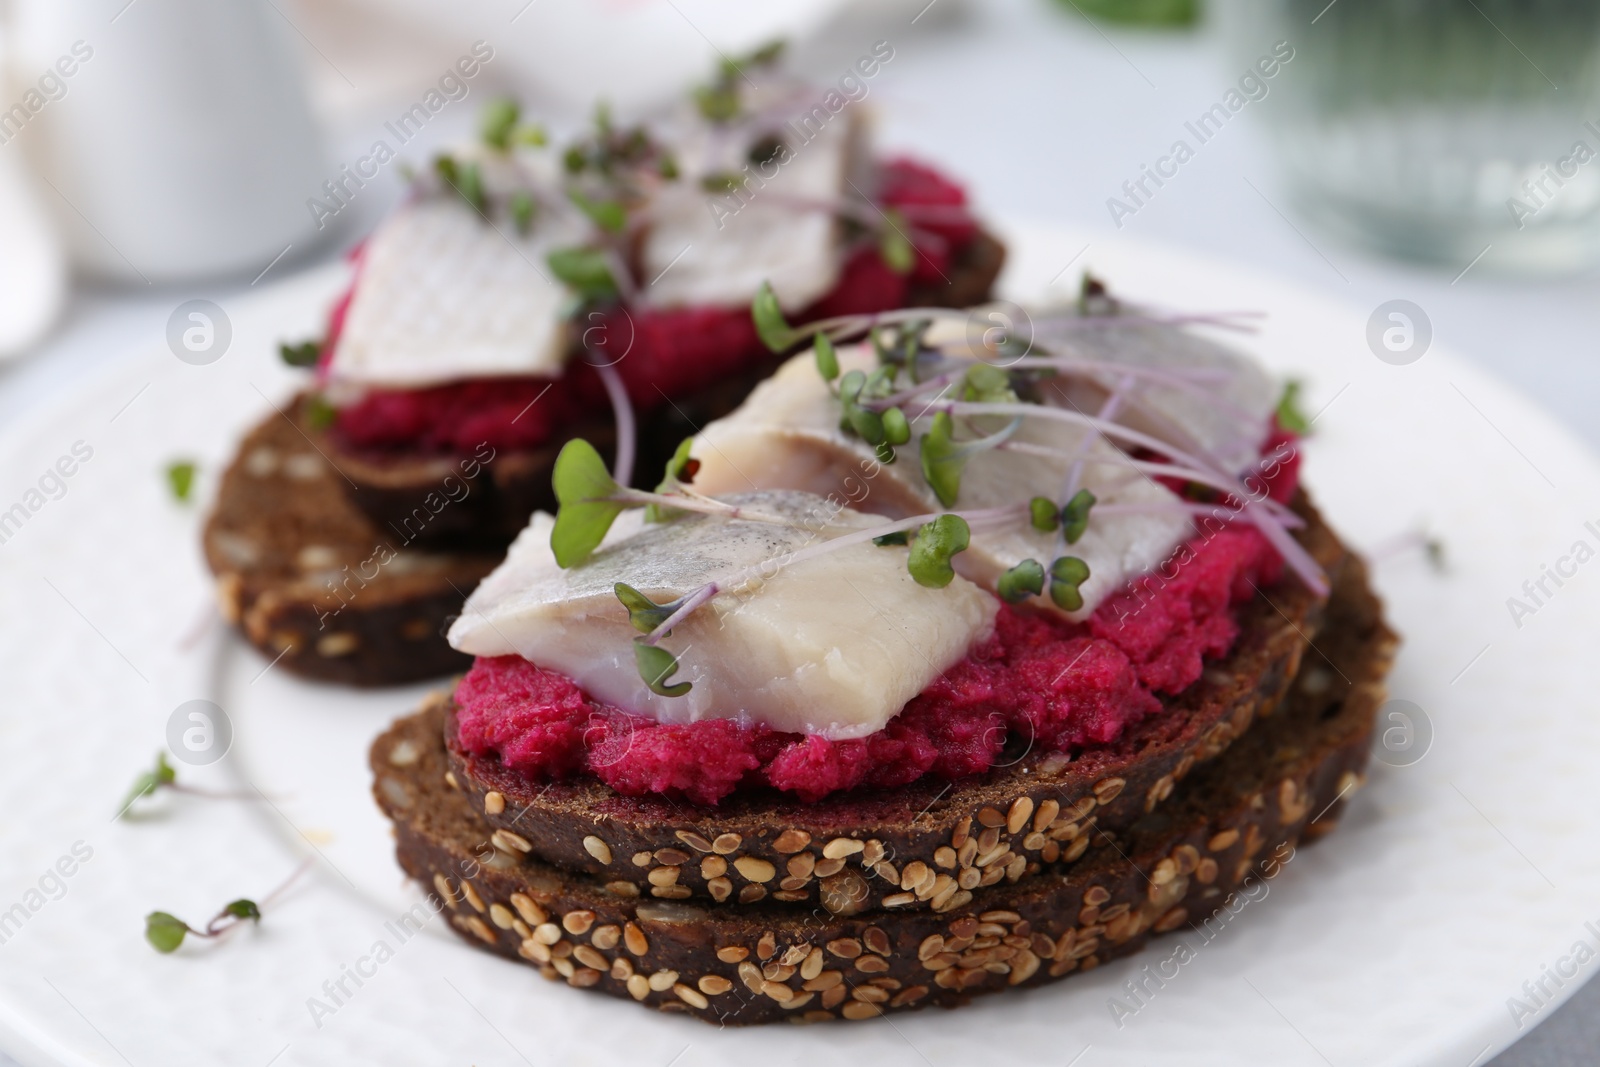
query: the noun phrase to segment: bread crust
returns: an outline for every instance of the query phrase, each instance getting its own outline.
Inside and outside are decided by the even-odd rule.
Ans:
[[[1153,934],[1190,929],[1185,945],[1204,944],[1207,916],[1241,910],[1261,880],[1292,860],[1294,845],[1331,830],[1363,775],[1376,714],[1395,643],[1357,561],[1342,569],[1324,627],[1281,711],[1260,723],[1217,759],[1198,769],[1156,811],[1143,814],[1114,839],[1098,833],[1086,856],[1072,865],[1050,864],[1017,882],[982,888],[963,905],[943,911],[871,911],[847,916],[800,904],[687,904],[632,896],[629,889],[547,865],[496,839],[479,811],[446,780],[442,700],[396,724],[372,746],[375,798],[395,824],[400,865],[427,889],[430,904],[471,945],[532,964],[548,978],[718,1024],[859,1019],[936,1004],[956,1006],[979,994],[1052,981],[1138,950]]]

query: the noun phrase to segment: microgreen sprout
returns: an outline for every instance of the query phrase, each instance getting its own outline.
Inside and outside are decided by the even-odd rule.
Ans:
[[[145,938],[154,949],[163,954],[173,953],[191,936],[209,940],[222,937],[235,928],[247,922],[260,923],[263,909],[290,887],[309,866],[308,860],[298,866],[284,882],[270,892],[260,903],[248,898],[240,898],[227,903],[202,927],[193,927],[170,913],[162,911],[151,911],[145,918]]]
[[[330,427],[335,420],[336,410],[321,393],[308,396],[304,404],[303,411],[304,418],[308,426],[315,430],[324,430]]]
[[[315,340],[308,340],[297,344],[279,343],[279,355],[283,362],[289,366],[302,368],[315,366],[319,359],[323,342]]]
[[[1006,603],[1017,604],[1042,593],[1045,580],[1045,570],[1036,560],[1029,558],[1004,572],[997,582],[997,593]]]
[[[840,376],[840,369],[834,345],[823,333],[816,333],[813,339],[813,353],[818,372],[824,381],[832,383]]]
[[[1083,607],[1084,602],[1079,586],[1091,576],[1087,562],[1078,557],[1066,556],[1055,559],[1049,570],[1049,591],[1052,601],[1065,611],[1077,611]]]
[[[668,680],[679,670],[679,662],[670,652],[657,646],[647,644],[642,640],[635,640],[634,647],[638,668],[642,678],[652,692],[665,697],[679,697],[691,691],[692,684],[687,682],[668,684]]]
[[[613,587],[616,597],[628,611],[631,624],[642,633],[649,635],[668,620],[683,604],[682,598],[663,604],[657,604],[632,586],[619,582]]]
[[[801,335],[791,328],[785,317],[776,295],[769,282],[763,282],[752,302],[752,318],[760,338],[770,351],[780,353],[794,346]]]
[[[956,577],[951,561],[953,556],[967,548],[970,543],[970,529],[968,523],[958,515],[946,513],[921,526],[911,542],[908,569],[918,584],[932,588],[945,588]]]
[[[610,259],[603,250],[585,247],[566,247],[552,250],[546,258],[552,273],[585,301],[602,301],[615,298],[620,290],[612,272]]]
[[[160,790],[165,790],[214,799],[248,799],[260,795],[254,792],[238,791],[216,791],[193,786],[178,781],[176,770],[170,763],[165,752],[159,752],[154,765],[150,770],[142,772],[135,778],[115,817],[120,818],[127,814],[137,802],[153,795]]]
[[[1045,533],[1052,532],[1059,527],[1061,519],[1060,511],[1054,501],[1042,496],[1035,496],[1029,501],[1030,517],[1030,523],[1034,529]]]
[[[523,189],[512,194],[508,203],[513,222],[519,234],[525,236],[531,231],[536,211],[536,204],[531,194]]]
[[[197,469],[196,463],[191,460],[177,460],[169,463],[165,470],[168,486],[175,499],[182,503],[188,502],[191,496]]]
[[[603,460],[591,444],[583,439],[572,439],[562,449],[553,468],[553,488],[559,505],[550,544],[559,567],[568,568],[586,559],[603,540],[611,525],[628,505],[616,499],[622,489],[608,471]]]
[[[909,274],[914,264],[915,251],[911,241],[906,234],[904,217],[897,209],[891,208],[884,212],[884,226],[880,235],[879,251],[884,263],[896,274]]]
[[[1311,424],[1300,407],[1302,384],[1299,380],[1290,379],[1285,384],[1281,398],[1276,410],[1276,417],[1279,424],[1284,430],[1303,437],[1310,432]]]
[[[1061,521],[1064,539],[1068,545],[1076,544],[1086,531],[1091,510],[1097,500],[1094,494],[1087,489],[1079,489],[1061,510]]]
[[[700,461],[690,456],[693,438],[685,438],[679,445],[668,462],[661,481],[654,491],[659,495],[670,495],[686,487],[692,480],[700,466]],[[646,506],[645,520],[650,523],[661,523],[684,513],[678,510],[655,502]]]
[[[619,233],[625,229],[627,224],[627,213],[623,204],[615,200],[596,200],[588,198],[581,192],[572,188],[568,193],[569,200],[586,216],[603,230],[609,233]]]

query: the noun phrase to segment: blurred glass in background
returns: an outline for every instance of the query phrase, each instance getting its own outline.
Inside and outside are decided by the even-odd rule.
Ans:
[[[1592,0],[1333,0],[1237,0],[1222,9],[1236,57],[1253,57],[1264,45],[1283,40],[1296,50],[1292,67],[1274,88],[1275,103],[1261,110],[1284,168],[1294,206],[1321,226],[1387,254],[1459,267],[1481,260],[1482,267],[1539,273],[1577,270],[1600,259],[1600,4]]]

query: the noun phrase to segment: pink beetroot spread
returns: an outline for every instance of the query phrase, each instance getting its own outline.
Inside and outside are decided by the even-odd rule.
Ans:
[[[557,380],[521,376],[470,380],[417,389],[378,389],[338,411],[335,426],[345,443],[355,448],[467,454],[486,442],[500,451],[536,448],[566,428],[608,408],[608,400],[597,375],[588,366],[577,365]],[[617,353],[616,367],[637,410],[647,410],[664,403],[664,397],[688,395],[709,386],[764,354],[747,307],[654,311],[614,309],[583,325],[594,348]],[[799,316],[799,322],[842,314],[871,312],[904,306],[910,285],[935,283],[947,275],[953,259],[978,234],[962,188],[929,168],[902,158],[884,163],[879,202],[900,209],[911,218],[916,255],[909,275],[889,269],[874,245],[861,246],[847,258],[836,288]],[[348,305],[348,296],[334,308],[323,359],[331,352]]]
[[[1282,561],[1255,527],[1235,524],[1209,535],[1197,534],[1152,576],[1145,576],[1102,604],[1085,624],[1003,605],[994,634],[906,706],[883,730],[866,738],[837,741],[719,720],[667,725],[591,700],[573,680],[514,656],[479,658],[456,689],[458,744],[471,755],[496,755],[505,766],[540,781],[591,774],[623,795],[665,794],[710,806],[736,789],[772,786],[809,802],[853,786],[896,787],[930,774],[952,779],[983,773],[993,765],[1013,736],[1046,751],[1068,751],[1115,742],[1126,729],[1162,709],[1155,694],[1177,694],[1199,679],[1205,660],[1229,653],[1240,630],[1233,609],[1280,575]],[[1298,452],[1269,480],[1273,498],[1286,501],[1296,484]]]

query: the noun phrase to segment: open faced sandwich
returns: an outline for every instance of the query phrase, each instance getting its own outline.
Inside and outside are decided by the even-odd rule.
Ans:
[[[933,304],[960,308],[985,300],[1004,259],[1003,247],[980,229],[959,186],[918,162],[874,155],[863,108],[787,74],[769,49],[727,67],[686,106],[645,125],[620,125],[600,108],[592,129],[558,149],[508,101],[488,108],[482,142],[436,159],[403,205],[354,253],[350,289],[333,309],[324,339],[283,349],[313,377],[304,392],[249,433],[224,481],[204,542],[225,612],[263,652],[297,674],[361,684],[386,684],[440,675],[471,662],[448,646],[442,632],[469,589],[493,568],[536,508],[554,508],[550,470],[563,443],[581,437],[612,457],[621,483],[636,469],[654,478],[680,439],[734,408],[780,359],[760,342],[747,308],[765,279],[785,312],[812,318]],[[621,425],[611,415],[620,396],[631,414]]]
[[[627,488],[586,441],[567,443],[554,467],[555,514],[538,513],[452,625],[451,643],[476,661],[458,684],[388,730],[371,749],[376,799],[396,826],[399,860],[468,942],[533,964],[548,978],[720,1023],[858,1019],[1061,978],[1138,949],[1149,936],[1205,921],[1249,878],[1272,872],[1292,847],[1331,830],[1362,775],[1394,643],[1364,573],[1299,487],[1298,418],[1255,362],[1209,337],[1222,322],[1123,305],[1087,278],[1078,303],[1037,313],[1025,331],[975,331],[965,315],[921,309],[829,317],[804,328],[813,349],[789,360],[739,408],[681,444],[653,491]],[[798,341],[773,292],[762,289],[752,319],[774,352]]]

